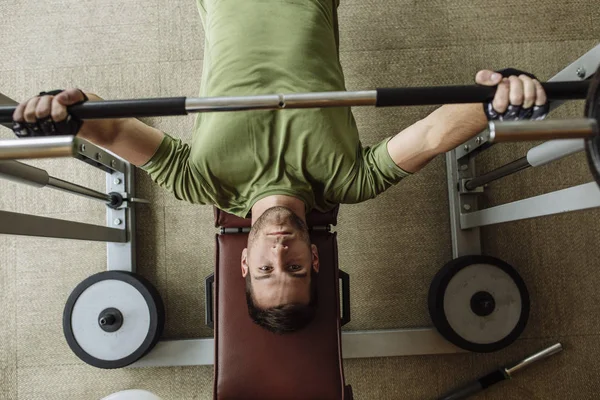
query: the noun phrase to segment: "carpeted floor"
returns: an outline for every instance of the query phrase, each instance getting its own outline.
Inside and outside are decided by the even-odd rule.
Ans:
[[[484,228],[484,251],[515,265],[528,285],[532,299],[531,320],[520,341],[498,353],[346,360],[344,364],[347,383],[352,385],[357,399],[429,399],[482,373],[560,340],[565,346],[564,353],[476,397],[480,399],[597,399],[600,316],[598,229],[600,211],[592,210]],[[534,72],[541,79],[547,79],[598,43],[600,36],[600,9],[595,1],[437,0],[343,0],[339,9],[341,58],[349,90],[390,86],[468,84],[479,68],[516,67]],[[44,89],[78,86],[109,99],[162,96],[197,96],[202,66],[203,33],[193,0],[56,0],[52,1],[4,0],[0,4],[0,92],[20,101]],[[70,351],[62,336],[61,317],[65,300],[73,288],[86,277],[105,268],[104,244],[70,241],[4,236],[0,237],[0,399],[98,399],[118,390],[137,388],[151,390],[165,399],[209,399],[212,395],[212,367],[98,370],[81,363]],[[339,221],[340,267],[352,275],[352,321],[347,330],[429,326],[425,295],[432,276],[451,256],[444,158],[440,157],[419,173],[369,203],[342,206]],[[162,294],[168,313],[165,336],[172,339],[213,335],[204,325],[203,278],[213,270],[212,208],[186,205],[157,188],[138,170],[138,195],[153,201],[150,206],[138,208],[138,271],[156,284]],[[482,202],[492,205],[591,181],[582,153],[544,167],[528,170],[490,185]],[[105,210],[93,202],[46,189],[33,189],[0,180],[0,209],[102,224]],[[363,108],[355,110],[363,144],[371,145],[425,116],[432,107],[383,109]],[[31,161],[57,177],[96,188],[104,188],[104,175],[74,160]],[[529,145],[499,145],[477,159],[484,171],[524,155]],[[147,119],[147,123],[189,141],[194,117]],[[580,102],[561,107],[555,117],[580,116]],[[11,132],[2,128],[0,139],[11,138]]]

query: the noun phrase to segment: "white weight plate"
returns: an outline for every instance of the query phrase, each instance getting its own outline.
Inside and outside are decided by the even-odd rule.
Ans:
[[[508,274],[498,267],[487,264],[473,264],[462,269],[455,274],[447,285],[443,300],[444,312],[449,325],[458,335],[470,342],[478,344],[486,344],[498,342],[510,334],[515,328],[521,316],[522,308],[522,299],[518,288],[513,279]],[[472,311],[470,303],[472,296],[481,290],[490,293],[495,301],[495,309],[489,316],[479,316]]]
[[[108,279],[94,283],[83,291],[74,304],[71,316],[71,325],[74,338],[82,349],[91,356],[101,360],[109,361],[120,360],[132,354],[142,345],[148,334],[150,327],[150,312],[147,302],[139,291],[131,285],[123,281]],[[98,318],[101,312],[108,308],[114,308],[119,310],[123,316],[123,323],[119,330],[112,332],[106,332],[99,327]]]

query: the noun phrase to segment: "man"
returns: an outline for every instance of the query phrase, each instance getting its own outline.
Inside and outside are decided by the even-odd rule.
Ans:
[[[19,105],[14,114],[15,132],[21,136],[80,132],[79,136],[105,148],[147,171],[152,179],[180,199],[197,204],[212,204],[227,212],[252,219],[252,228],[241,261],[242,276],[246,279],[249,312],[254,321],[273,332],[281,333],[299,330],[312,319],[316,305],[316,278],[319,268],[318,248],[310,243],[305,217],[312,208],[325,211],[341,203],[357,203],[373,198],[407,176],[420,170],[436,156],[453,149],[485,128],[488,118],[540,118],[547,111],[545,94],[538,81],[524,74],[503,78],[500,74],[485,70],[477,74],[476,83],[499,88],[491,104],[446,105],[396,135],[368,148],[361,145],[353,116],[349,108],[306,109],[198,114],[191,146],[135,119],[78,121],[67,114],[66,106],[87,100],[81,91],[74,89],[37,96]],[[337,0],[198,0],[198,8],[206,32],[201,96],[225,96],[345,90],[344,78],[338,57]],[[99,100],[96,95],[87,93],[89,100]]]

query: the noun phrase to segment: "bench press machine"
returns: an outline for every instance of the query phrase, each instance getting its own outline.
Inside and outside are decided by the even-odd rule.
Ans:
[[[252,325],[245,309],[244,282],[239,273],[239,256],[246,239],[249,222],[216,210],[215,224],[222,228],[216,239],[215,303],[214,318],[215,338],[160,341],[162,303],[148,283],[132,274],[148,304],[148,318],[144,319],[149,337],[137,332],[141,347],[121,357],[117,353],[101,367],[137,367],[203,365],[215,364],[215,398],[230,398],[242,395],[247,398],[306,398],[315,397],[352,398],[351,389],[344,383],[342,358],[375,357],[451,353],[465,350],[443,338],[434,328],[341,332],[341,323],[349,319],[349,282],[346,275],[338,270],[336,234],[329,232],[330,225],[335,225],[337,209],[327,214],[313,213],[309,218],[311,236],[319,247],[323,263],[319,283],[320,306],[316,320],[304,331],[276,338]],[[103,201],[107,206],[107,226],[104,227],[0,211],[0,233],[102,241],[107,242],[107,264],[109,271],[135,272],[135,203],[143,201],[135,198],[132,167],[122,159],[83,140],[71,137],[0,141],[0,176],[40,187],[47,186]],[[600,206],[600,192],[595,183],[484,210],[476,210],[476,195],[485,183],[527,167],[523,160],[480,177],[474,177],[474,156],[516,126],[508,123],[494,125],[494,134],[484,133],[447,154],[448,181],[453,253],[455,257],[481,254],[478,226]],[[405,94],[424,95],[422,104],[453,103],[449,94],[441,99],[435,96],[434,88],[409,88],[342,93],[251,96],[247,98],[186,99],[182,98],[145,100],[142,108],[135,100],[89,103],[75,107],[70,111],[83,118],[139,116],[179,115],[190,112],[227,111],[235,109],[313,107],[364,105],[391,106],[417,104]],[[51,177],[44,171],[12,160],[18,159],[63,156],[76,157],[107,172],[106,194]],[[598,140],[597,124],[598,106],[596,102],[587,116],[597,120],[582,120],[581,139],[548,142],[533,149],[527,159],[529,166],[540,165],[587,148],[592,169]],[[583,81],[591,76],[600,61],[600,44],[557,75],[555,81]],[[246,365],[244,359],[255,368],[263,363],[277,363],[283,384],[280,388],[254,386],[240,365]],[[91,321],[98,326],[98,338],[110,338],[114,325],[126,329],[128,315],[108,311],[109,307],[93,313]],[[297,363],[314,367],[316,388],[299,387],[286,378],[286,371]],[[491,97],[489,88],[462,87],[465,96],[454,102],[473,102]],[[550,128],[544,121],[535,128],[557,136],[566,130],[564,125]],[[0,106],[0,123],[9,124],[14,106]],[[576,94],[557,95],[556,99],[584,98],[588,85],[578,87]],[[207,316],[211,315],[211,278],[207,282]],[[258,352],[269,339],[278,351]],[[233,340],[231,332],[248,332],[245,341]],[[340,276],[344,290],[344,304],[341,308],[338,293]],[[306,352],[298,343],[309,343],[314,351]],[[78,325],[66,317],[74,315],[65,313],[65,325]],[[15,104],[3,95],[0,104]],[[527,129],[528,123],[516,123],[518,129]],[[76,340],[76,333],[72,332],[70,341]],[[139,309],[146,311],[143,301]]]

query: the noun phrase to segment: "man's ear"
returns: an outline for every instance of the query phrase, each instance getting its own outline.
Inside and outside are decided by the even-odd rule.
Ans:
[[[249,269],[247,261],[247,248],[244,248],[242,253],[241,260],[241,265],[242,277],[244,277],[244,278],[248,275]]]
[[[319,271],[319,260],[318,249],[316,245],[312,244],[311,245],[311,253],[312,257],[311,262],[313,270],[318,273]]]

